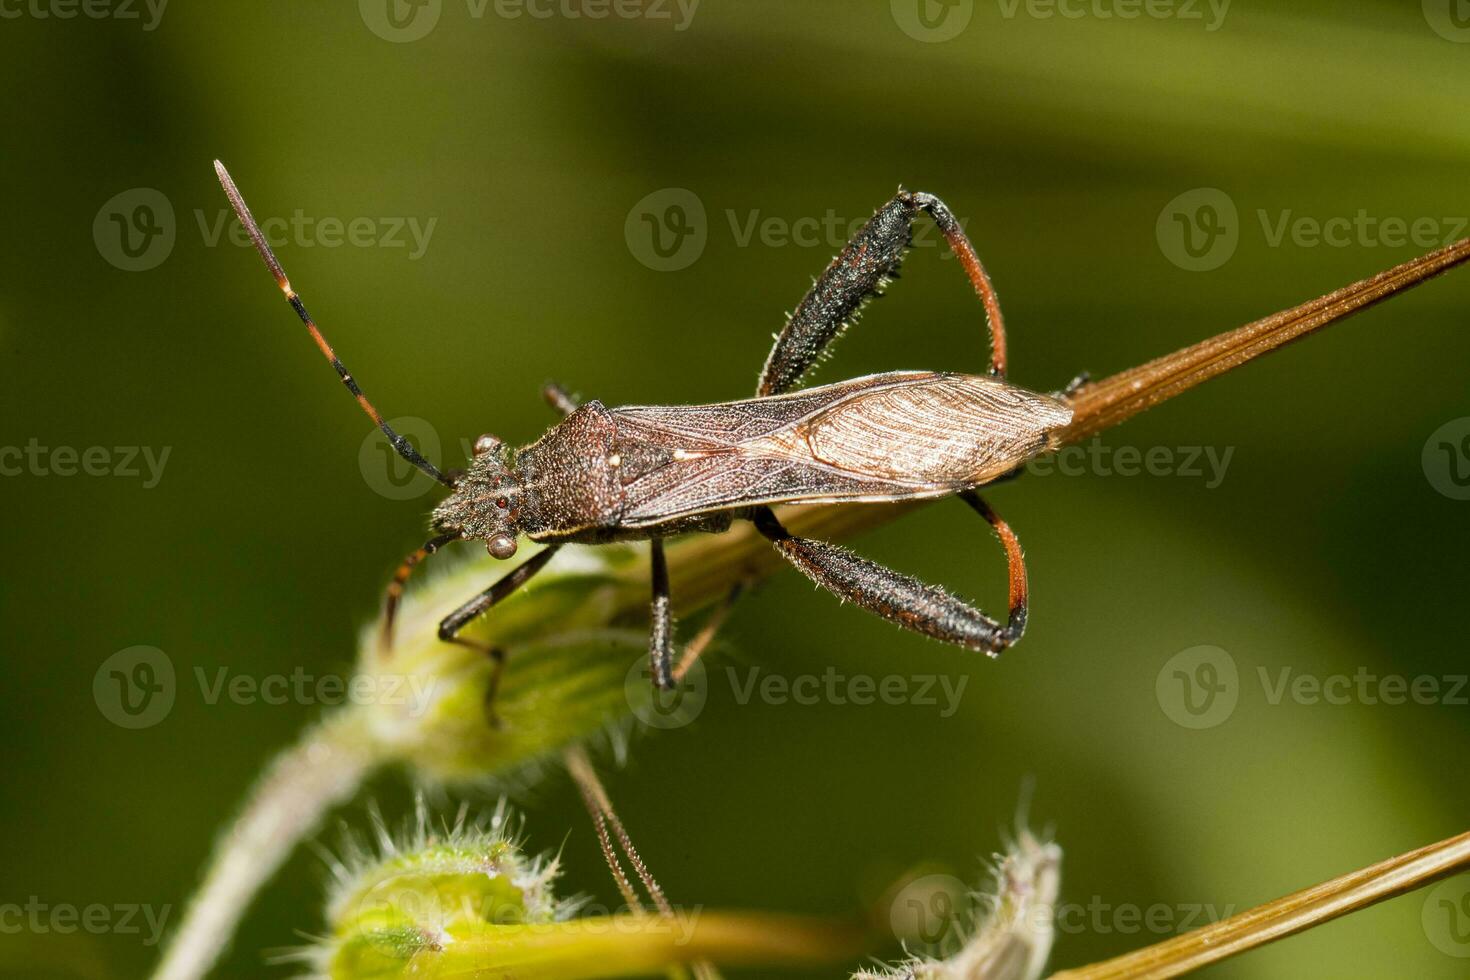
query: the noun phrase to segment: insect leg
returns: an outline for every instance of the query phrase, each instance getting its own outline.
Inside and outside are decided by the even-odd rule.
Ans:
[[[552,408],[563,415],[569,415],[579,407],[577,400],[572,396],[558,383],[551,381],[544,385],[542,391],[543,397]]]
[[[957,219],[942,201],[930,194],[903,191],[876,212],[821,275],[791,315],[770,352],[756,389],[759,396],[779,394],[795,389],[823,352],[857,317],[867,300],[883,291],[889,281],[896,277],[912,236],[912,224],[922,210],[930,215],[960,262],[984,306],[991,342],[990,374],[1004,378],[1007,358],[1004,325],[996,293],[979,259]]]
[[[1074,377],[1058,394],[1063,399],[1068,399],[1076,395],[1079,391],[1090,383],[1092,379],[1090,373],[1084,370]]]
[[[506,657],[505,651],[497,646],[464,638],[458,635],[464,627],[521,587],[547,564],[559,549],[559,545],[550,545],[502,577],[487,589],[461,606],[442,620],[438,628],[438,637],[442,641],[468,647],[483,652],[494,660],[494,668],[486,693],[486,709],[493,722],[495,718],[493,707],[503,673]]]
[[[650,543],[651,578],[652,582],[651,621],[649,648],[651,675],[656,688],[664,690],[673,689],[675,682],[672,665],[672,646],[673,628],[667,566],[662,539],[654,536]]]
[[[381,631],[381,641],[384,649],[391,649],[393,642],[393,634],[397,611],[407,580],[418,565],[425,559],[434,554],[443,546],[459,539],[459,534],[451,533],[434,538],[406,557],[400,564],[385,591],[385,595]]]
[[[768,508],[760,508],[751,513],[754,524],[796,568],[821,587],[904,628],[946,642],[995,656],[1018,640],[1024,630],[1026,618],[1026,578],[1019,545],[1010,529],[974,494],[964,494],[963,500],[993,524],[1005,545],[1010,566],[1010,618],[1004,626],[966,602],[938,588],[861,557],[834,544],[791,536]]]
[[[983,306],[988,330],[991,350],[988,374],[1003,379],[1007,376],[1008,362],[1005,326],[996,291],[979,257],[959,221],[942,201],[934,195],[922,192],[915,192],[909,196],[915,205],[928,213],[946,239],[951,251],[959,261]]]
[[[1029,596],[1028,579],[1023,550],[1015,533],[975,491],[971,490],[960,493],[961,499],[989,523],[1001,542],[1006,554],[1008,573],[1008,620],[1004,631],[1007,646],[1018,642],[1024,632],[1028,616]]]

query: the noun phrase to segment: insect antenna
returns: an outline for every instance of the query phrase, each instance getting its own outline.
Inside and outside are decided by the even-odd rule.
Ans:
[[[322,334],[291,285],[231,176],[221,162],[216,159],[214,166],[219,180],[236,214],[289,303],[307,328],[319,349],[336,371],[340,379],[370,419],[379,427],[400,456],[445,486],[454,489],[453,481],[422,456],[407,439],[393,430],[369,401]]]

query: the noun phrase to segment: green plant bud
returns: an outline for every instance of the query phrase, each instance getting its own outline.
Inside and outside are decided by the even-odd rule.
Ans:
[[[630,669],[647,656],[647,631],[633,626],[639,613],[646,615],[646,584],[635,600],[624,570],[640,559],[637,547],[606,546],[599,548],[564,548],[546,570],[460,634],[482,649],[440,641],[436,623],[505,572],[504,564],[485,558],[462,563],[410,590],[402,605],[394,647],[386,648],[378,630],[368,631],[361,648],[359,674],[376,679],[370,689],[404,691],[404,696],[366,702],[367,726],[386,761],[406,762],[417,776],[440,782],[459,782],[513,773],[549,758],[568,745],[608,735],[619,738],[631,729],[640,699],[652,699],[652,689],[626,683]],[[506,662],[493,702],[488,698],[497,663],[484,647],[501,650]]]
[[[723,914],[696,908],[660,915],[634,911],[576,916],[584,902],[557,900],[553,890],[560,867],[555,859],[527,857],[502,806],[486,819],[457,822],[434,833],[422,804],[413,830],[395,837],[380,829],[372,848],[353,841],[334,869],[337,881],[327,905],[328,935],[295,956],[310,965],[314,980],[396,980],[400,978],[468,977],[525,980],[576,980],[658,974],[682,964],[715,958],[738,964],[810,964],[848,955],[857,948],[855,932],[840,927],[771,915]]]

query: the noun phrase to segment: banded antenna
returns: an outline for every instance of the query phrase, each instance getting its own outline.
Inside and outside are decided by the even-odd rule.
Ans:
[[[288,301],[308,330],[323,355],[333,366],[342,382],[374,424],[378,426],[401,457],[452,490],[455,483],[422,456],[406,438],[393,430],[369,401],[312,319],[275,256],[234,181],[222,163],[216,159],[214,166],[219,180],[238,218]]]

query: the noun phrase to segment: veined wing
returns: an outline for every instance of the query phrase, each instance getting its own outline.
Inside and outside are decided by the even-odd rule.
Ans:
[[[620,480],[624,492],[623,527],[637,527],[691,514],[767,503],[884,500],[942,495],[985,483],[1014,469],[1046,447],[1049,434],[1070,421],[1072,411],[1062,402],[988,377],[928,372],[895,372],[842,382],[781,396],[702,406],[641,406],[613,409]]]

